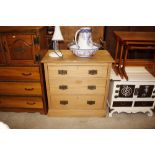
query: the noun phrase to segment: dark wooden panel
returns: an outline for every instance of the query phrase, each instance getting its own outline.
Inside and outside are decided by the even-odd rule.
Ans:
[[[6,62],[3,48],[3,44],[1,39],[1,35],[0,37],[0,64],[5,64]]]
[[[18,63],[19,65],[19,63],[23,64],[24,62],[28,62],[32,64],[34,64],[34,50],[33,39],[33,35],[24,35],[20,34],[14,35],[9,35],[9,34],[3,37],[4,39],[4,46],[5,46],[7,62],[13,64]]]

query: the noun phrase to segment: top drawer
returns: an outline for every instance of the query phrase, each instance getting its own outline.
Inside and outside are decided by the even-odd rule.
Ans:
[[[6,81],[11,80],[16,81],[16,80],[20,81],[18,80],[23,81],[27,80],[30,81],[28,80],[32,81],[32,80],[36,81],[40,80],[39,68],[37,67],[0,67],[0,80]]]
[[[49,78],[58,77],[106,77],[107,75],[107,73],[108,65],[104,64],[106,65],[98,66],[56,66],[48,65],[49,77]]]

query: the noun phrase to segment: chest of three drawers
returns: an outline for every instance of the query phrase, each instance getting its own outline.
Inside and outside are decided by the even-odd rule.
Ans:
[[[4,111],[24,111],[25,108],[25,111],[42,111],[43,107],[42,94],[40,79],[40,74],[39,67],[0,67],[0,109]]]
[[[48,97],[48,105],[49,109],[48,112],[49,116],[106,116],[106,101],[108,89],[109,79],[109,71],[111,67],[111,63],[102,62],[97,64],[95,60],[90,60],[86,58],[84,59],[80,59],[74,56],[70,61],[65,62],[65,52],[64,55],[64,60],[56,60],[60,63],[56,63],[50,60],[44,63],[46,80],[47,93]],[[85,61],[83,61],[86,60],[86,64]],[[66,58],[67,60],[67,55]]]

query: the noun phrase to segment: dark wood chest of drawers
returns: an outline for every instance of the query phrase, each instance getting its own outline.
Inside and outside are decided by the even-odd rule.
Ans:
[[[47,113],[46,99],[45,95],[44,86],[43,67],[40,62],[41,58],[43,57],[47,50],[47,45],[45,36],[46,32],[46,27],[33,26],[11,27],[6,27],[2,26],[4,27],[0,27],[0,110],[3,111],[34,112]]]

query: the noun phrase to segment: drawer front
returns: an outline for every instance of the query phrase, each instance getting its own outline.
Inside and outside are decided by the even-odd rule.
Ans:
[[[0,96],[0,108],[43,108],[43,104],[42,99],[41,97],[12,97]]]
[[[53,94],[103,94],[105,90],[106,80],[104,79],[98,78],[92,79],[88,78],[76,78],[70,79],[64,78],[62,79],[50,79],[50,93]]]
[[[48,66],[49,76],[49,80],[50,78],[59,77],[106,77],[107,75],[107,71],[108,67],[107,65],[97,66],[92,66],[94,65],[90,66],[54,66],[50,65]]]
[[[0,82],[0,94],[7,95],[34,95],[41,96],[42,92],[41,91],[41,84],[38,82]]]
[[[28,80],[40,80],[39,68],[37,67],[0,67],[0,80],[19,80],[17,81],[21,80],[19,81]]]
[[[137,101],[134,103],[134,107],[152,107],[154,102],[155,101]]]
[[[82,109],[84,110],[88,109],[86,110],[93,109],[104,109],[105,105],[104,104],[104,95],[80,95],[82,96],[78,95],[60,95],[62,96],[58,95],[52,95],[51,98],[51,103],[49,104],[49,108],[52,109]]]
[[[113,103],[113,107],[131,107],[132,105],[132,101],[114,101]]]

